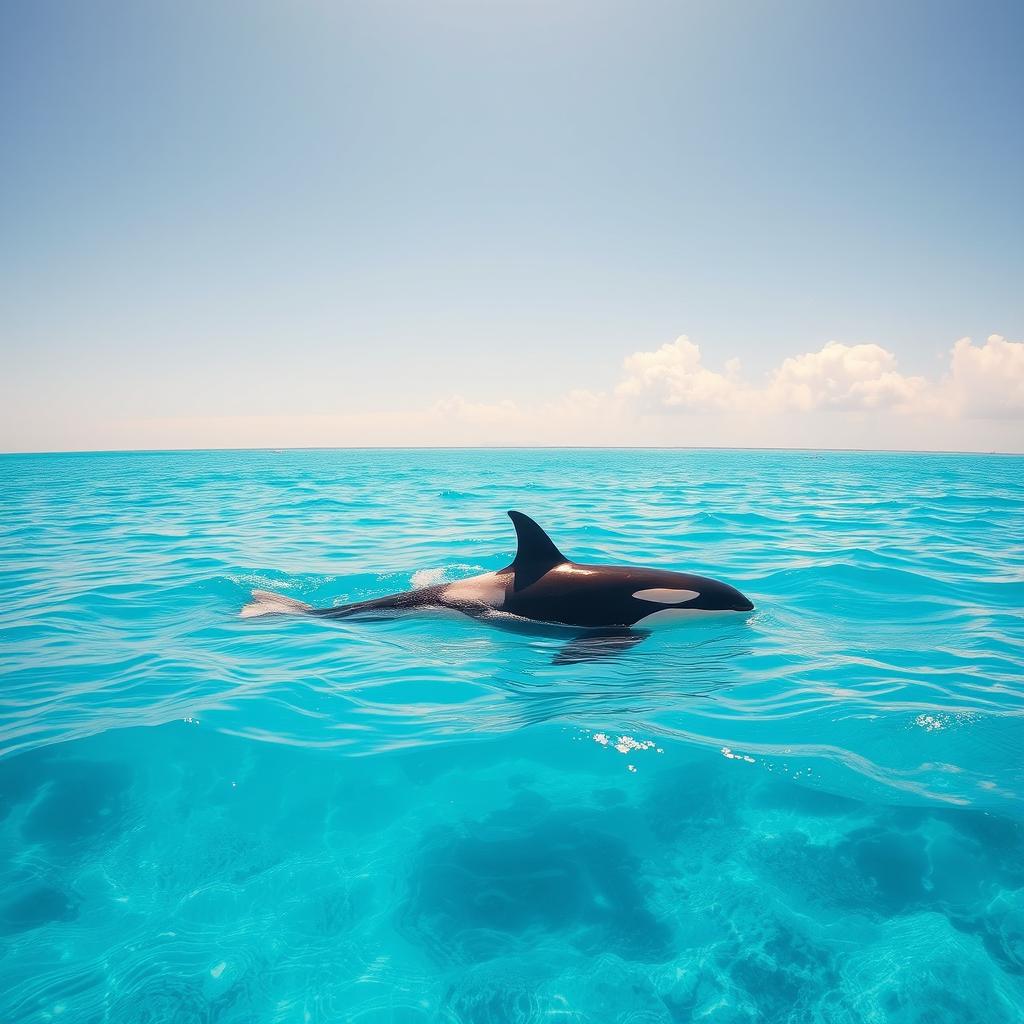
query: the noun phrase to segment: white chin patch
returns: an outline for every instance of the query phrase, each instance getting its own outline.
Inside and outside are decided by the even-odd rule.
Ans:
[[[680,605],[691,601],[700,596],[699,592],[683,589],[652,588],[654,589],[641,590],[634,593],[632,597],[650,602],[668,605]]]

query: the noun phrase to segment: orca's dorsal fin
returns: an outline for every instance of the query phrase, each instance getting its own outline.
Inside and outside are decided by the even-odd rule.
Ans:
[[[523,589],[539,579],[552,568],[569,561],[557,548],[545,532],[533,519],[518,511],[510,510],[508,514],[514,525],[517,536],[517,551],[515,557],[509,567],[515,574],[513,588],[518,591]]]

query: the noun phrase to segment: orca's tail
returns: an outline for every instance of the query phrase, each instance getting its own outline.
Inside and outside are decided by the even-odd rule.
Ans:
[[[252,600],[241,609],[240,617],[245,618],[282,614],[304,614],[313,610],[311,605],[289,597],[268,591],[255,589],[252,592]]]

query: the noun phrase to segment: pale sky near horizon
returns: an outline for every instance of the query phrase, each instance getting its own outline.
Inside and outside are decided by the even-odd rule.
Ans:
[[[1024,451],[1024,5],[1018,2],[567,2],[181,3],[10,1],[0,6],[0,451],[407,444],[664,444]]]

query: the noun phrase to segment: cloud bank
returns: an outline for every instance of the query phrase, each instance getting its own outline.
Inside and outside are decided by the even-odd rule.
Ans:
[[[654,349],[637,351],[625,357],[617,376],[604,390],[569,390],[548,401],[524,403],[511,396],[486,397],[446,396],[417,408],[314,415],[278,415],[270,410],[249,416],[108,418],[82,448],[323,447],[366,446],[678,446],[860,448],[1024,452],[1024,344],[993,334],[980,345],[964,337],[951,346],[942,369],[931,379],[902,372],[895,354],[879,344],[848,344],[831,340],[818,350],[790,356],[763,375],[749,376],[735,358],[709,366],[699,345],[685,336]],[[6,450],[56,450],[74,447],[75,425],[50,414],[44,432],[17,434],[24,420],[3,424]]]
[[[685,335],[654,350],[634,352],[624,359],[618,381],[607,391],[572,391],[549,403],[525,406],[509,400],[486,404],[455,399],[436,404],[420,428],[428,432],[441,421],[456,428],[462,438],[478,437],[480,443],[859,448],[1024,451],[1024,344],[993,335],[980,345],[965,337],[951,346],[944,369],[933,379],[902,373],[894,353],[877,344],[846,344],[832,340],[818,350],[789,357],[758,379],[746,377],[738,360],[728,359],[719,370],[706,364],[700,347]]]
[[[993,334],[980,346],[963,337],[952,348],[947,372],[936,381],[900,373],[895,354],[876,344],[848,345],[832,340],[819,350],[787,358],[759,384],[743,379],[738,362],[731,359],[719,373],[705,366],[699,346],[685,336],[654,351],[634,353],[623,361],[624,375],[614,395],[635,404],[640,411],[726,411],[766,415],[826,411],[940,415],[951,418],[1024,418],[1024,345]]]

